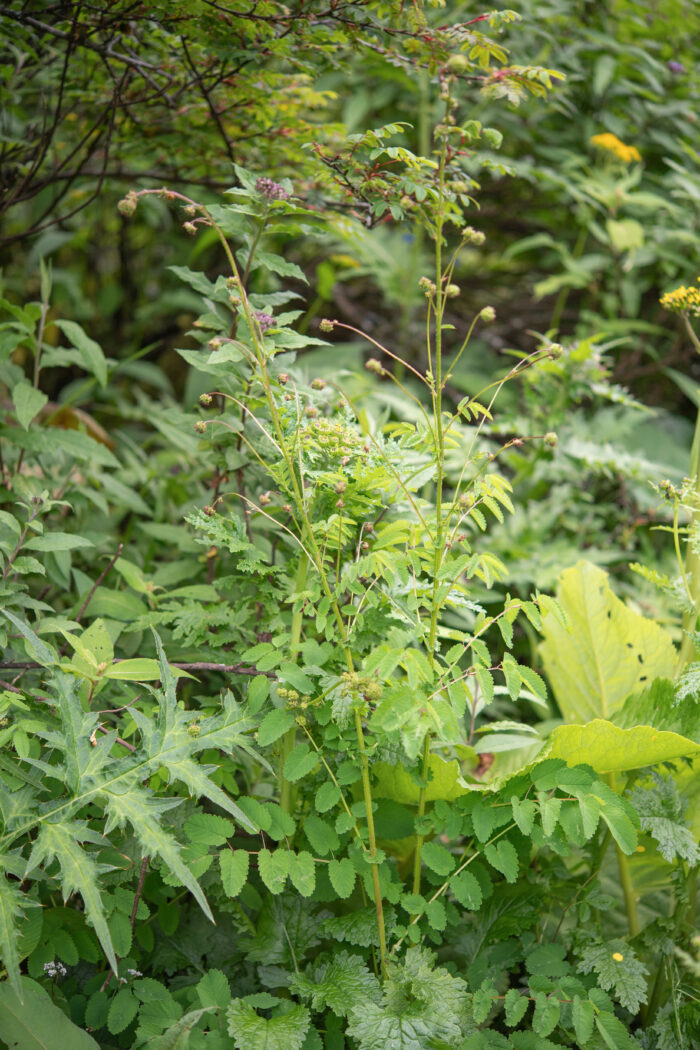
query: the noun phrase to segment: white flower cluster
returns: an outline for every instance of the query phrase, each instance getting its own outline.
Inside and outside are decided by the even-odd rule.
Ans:
[[[44,974],[51,978],[64,977],[67,973],[67,968],[59,961],[51,961],[44,964],[43,968]]]

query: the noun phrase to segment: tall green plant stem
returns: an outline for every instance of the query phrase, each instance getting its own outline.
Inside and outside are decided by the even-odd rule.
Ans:
[[[296,727],[292,727],[284,736],[281,750],[279,767],[280,805],[287,813],[291,813],[293,806],[293,794],[292,785],[284,775],[284,766],[296,743]],[[290,637],[290,655],[293,662],[297,662],[298,654],[298,647],[300,642],[303,618],[303,612],[301,606],[293,613]],[[302,552],[295,580],[295,594],[299,595],[304,588],[307,580],[309,561]]]
[[[616,842],[616,850],[619,874],[623,893],[630,936],[636,936],[640,931],[640,927],[637,904],[628,857],[627,857]],[[619,794],[621,793],[617,783],[615,775],[611,773],[608,777],[608,782],[612,790]]]
[[[240,289],[243,309],[251,331],[256,360],[274,428],[277,444],[285,463],[303,526],[304,535],[314,566],[318,572],[323,590],[331,605],[338,627],[349,673],[353,671],[354,666],[345,626],[337,600],[333,594],[324,569],[323,560],[307,511],[301,480],[297,473],[297,466],[288,447],[272,389],[264,347],[261,342],[259,326],[254,318],[234,255],[225,235],[206,208],[197,205],[216,231],[225,252],[231,271]],[[379,933],[382,975],[386,976],[386,938],[382,899],[378,868],[369,767],[360,714],[356,710],[355,723],[359,750],[361,755],[363,790],[370,845],[373,885]],[[298,636],[295,644],[293,632],[291,643],[293,649],[298,645],[301,629],[301,611],[298,620],[293,620],[292,632],[298,622]],[[289,785],[281,772],[281,791],[288,792]],[[190,199],[173,192],[170,197],[194,204]],[[301,586],[305,583],[308,564],[302,553],[304,577]],[[291,794],[285,804],[291,805]],[[141,191],[141,194],[148,194],[154,191]],[[249,254],[248,265],[252,262]],[[298,573],[302,571],[300,562]],[[444,162],[442,167],[444,180]]]
[[[685,581],[692,607],[684,614],[682,623],[683,633],[677,668],[677,674],[681,673],[696,657],[696,645],[691,635],[696,631],[698,612],[700,605],[700,555],[693,549],[700,532],[700,410],[697,416],[691,453],[690,476],[693,485],[692,496],[693,507],[690,522],[684,569]],[[684,316],[685,327],[696,350],[700,353],[700,342],[687,316]]]
[[[369,767],[360,711],[355,708],[355,725],[361,761],[363,790],[365,801],[374,894],[380,944],[380,958],[382,975],[385,979],[387,975],[387,948],[382,896],[378,868],[376,838],[373,814],[371,786],[369,772]]]
[[[433,579],[428,647],[428,659],[434,668],[439,610],[438,596],[439,584],[439,572],[442,561],[444,536],[442,514],[444,478],[444,434],[442,412],[443,379],[442,374],[442,326],[446,297],[443,281],[442,241],[444,220],[442,209],[445,187],[446,147],[444,139],[440,155],[439,175],[438,210],[435,227],[435,321],[436,319],[432,384],[433,421],[436,464],[436,512],[434,543]],[[425,811],[431,735],[428,729],[424,739],[421,783],[418,802],[418,818],[422,817]],[[414,895],[420,893],[422,847],[424,839],[422,834],[416,833],[415,840],[413,886]]]

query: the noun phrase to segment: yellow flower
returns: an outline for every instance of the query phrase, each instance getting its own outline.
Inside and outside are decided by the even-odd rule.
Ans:
[[[610,152],[625,163],[637,162],[641,162],[641,155],[636,147],[627,145],[618,138],[614,134],[605,132],[594,136],[590,139],[590,143],[597,148]]]
[[[674,312],[691,314],[689,315],[700,317],[700,287],[694,285],[689,287],[681,286],[668,293],[661,297],[660,302],[663,307],[668,310]],[[700,284],[700,277],[697,279]]]
[[[615,961],[619,962],[623,961],[624,956],[623,955],[623,954],[619,952],[612,953],[612,957]]]

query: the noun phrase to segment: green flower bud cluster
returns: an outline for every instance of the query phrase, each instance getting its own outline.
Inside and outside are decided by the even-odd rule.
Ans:
[[[342,674],[343,684],[343,691],[348,695],[352,694],[361,697],[366,701],[375,703],[382,699],[383,693],[383,686],[373,677],[362,675],[357,672],[346,672]]]
[[[302,432],[302,441],[305,447],[318,449],[330,456],[348,457],[361,454],[362,448],[362,440],[360,435],[350,427],[339,421],[321,417],[314,418]]]

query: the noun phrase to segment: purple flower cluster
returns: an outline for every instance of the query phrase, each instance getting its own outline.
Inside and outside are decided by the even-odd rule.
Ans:
[[[669,71],[675,74],[681,74],[685,72],[685,68],[682,63],[674,60],[667,61],[667,67]]]
[[[255,187],[258,193],[269,200],[284,200],[289,199],[290,195],[282,185],[267,177],[261,177],[257,179]]]
[[[255,312],[255,318],[262,332],[265,333],[269,328],[273,326],[275,320],[273,316],[263,312]]]

